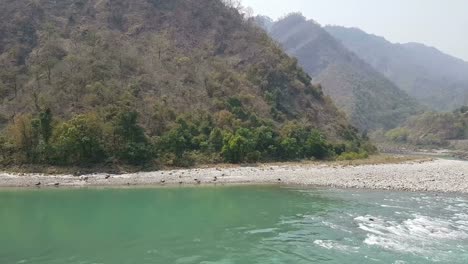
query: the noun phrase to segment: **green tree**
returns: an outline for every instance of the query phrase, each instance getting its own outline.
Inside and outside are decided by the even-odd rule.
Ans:
[[[118,144],[117,149],[117,156],[121,159],[133,165],[141,165],[150,161],[153,157],[152,147],[147,138],[142,127],[138,125],[137,121],[138,119],[138,113],[132,111],[121,113],[118,117],[115,126],[115,134],[117,137]]]
[[[282,159],[287,160],[293,160],[301,158],[302,154],[302,149],[296,138],[287,137],[282,140],[280,145],[281,147],[281,155]]]
[[[124,112],[119,114],[115,127],[116,134],[120,136],[123,141],[128,142],[146,143],[147,139],[145,135],[144,130],[141,126],[139,126],[137,122],[138,118],[138,113],[134,111],[130,111],[128,112]]]
[[[236,134],[232,135],[227,135],[224,145],[222,149],[222,154],[224,158],[227,162],[234,163],[240,163],[246,161],[249,154],[255,156],[251,153],[255,152],[255,142],[252,140],[253,138],[252,132],[249,129],[243,128],[236,130]]]
[[[217,128],[216,128],[210,133],[209,140],[209,147],[210,151],[215,152],[219,152],[222,150],[223,146],[223,134],[221,129]]]
[[[244,161],[245,157],[248,152],[248,140],[245,138],[239,135],[233,135],[226,143],[223,147],[222,152],[222,154],[226,161],[232,163],[239,163],[243,161]]]
[[[61,124],[56,130],[53,137],[53,142],[56,156],[55,157],[55,161],[60,164],[79,164],[98,163],[103,161],[107,156],[104,150],[103,143],[103,135],[102,121],[98,119],[96,115],[90,114],[85,115],[79,115],[67,122]]]
[[[318,159],[323,159],[333,155],[334,154],[333,147],[327,143],[326,139],[324,137],[319,131],[313,130],[310,134],[304,146],[304,150],[306,157],[312,157]]]
[[[266,126],[262,126],[254,129],[254,140],[256,145],[255,147],[256,151],[260,152],[263,158],[268,158],[273,159],[278,158],[278,149],[279,144],[278,135],[273,128]]]
[[[53,125],[52,127],[53,117],[50,109],[45,109],[47,110],[41,113],[40,113],[39,117],[40,125],[40,129],[42,138],[46,145],[48,144],[53,132]]]
[[[161,137],[161,141],[158,147],[162,153],[171,153],[175,155],[175,163],[179,163],[184,156],[184,154],[188,151],[197,149],[197,147],[200,147],[193,144],[197,142],[194,140],[194,136],[197,132],[195,128],[189,124],[186,120],[182,118],[177,118],[177,123],[172,129]]]

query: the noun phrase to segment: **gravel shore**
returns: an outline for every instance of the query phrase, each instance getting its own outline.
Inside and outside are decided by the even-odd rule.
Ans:
[[[355,166],[343,166],[308,164],[262,165],[253,167],[212,168],[149,172],[119,175],[97,174],[78,176],[67,175],[55,176],[49,176],[37,174],[16,175],[7,173],[0,173],[0,187],[30,188],[47,187],[76,187],[109,186],[156,186],[201,185],[256,184],[276,184],[350,188],[415,191],[448,192],[468,193],[468,162],[461,161],[436,159],[432,161],[414,161],[396,164],[365,165]]]

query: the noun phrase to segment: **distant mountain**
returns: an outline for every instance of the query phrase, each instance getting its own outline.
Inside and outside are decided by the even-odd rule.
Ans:
[[[345,46],[371,65],[377,70],[403,89],[426,105],[436,110],[452,110],[468,103],[468,62],[453,57],[443,53],[437,49],[416,43],[398,44],[391,43],[382,37],[369,34],[359,29],[334,26],[328,26],[324,28]]]
[[[279,42],[288,53],[298,59],[299,63],[313,78],[313,83],[320,83],[325,93],[331,97],[349,116],[353,124],[363,130],[373,130],[381,128],[386,129],[394,127],[405,120],[409,116],[417,112],[417,103],[384,76],[347,49],[317,23],[304,17],[300,14],[291,14],[268,27],[264,26],[269,19],[259,18],[257,23],[269,31],[270,35]]]
[[[257,24],[267,31],[269,31],[274,24],[274,20],[271,18],[267,16],[266,16],[258,15],[260,16],[256,16],[255,19],[256,24]]]

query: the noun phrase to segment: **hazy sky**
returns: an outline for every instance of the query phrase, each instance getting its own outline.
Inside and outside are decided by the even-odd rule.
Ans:
[[[256,14],[267,15],[275,19],[291,12],[300,11],[307,17],[315,20],[323,25],[340,25],[348,27],[358,27],[369,33],[380,35],[393,42],[418,42],[435,47],[447,53],[468,61],[468,0],[242,0],[244,6],[251,6]]]

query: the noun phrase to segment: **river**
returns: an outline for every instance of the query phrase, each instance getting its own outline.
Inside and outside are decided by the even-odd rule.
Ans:
[[[175,264],[203,263],[207,264],[336,263],[468,263],[468,197],[463,195],[448,195],[425,193],[407,193],[357,190],[313,189],[294,187],[267,186],[233,187],[98,189],[84,189],[0,190],[0,264],[20,263],[49,264],[144,264],[148,263]]]

